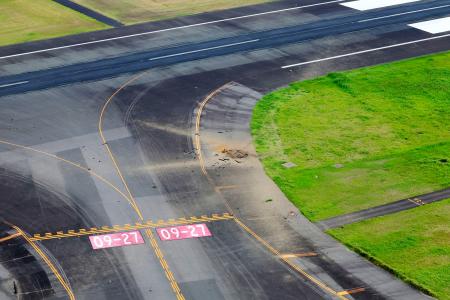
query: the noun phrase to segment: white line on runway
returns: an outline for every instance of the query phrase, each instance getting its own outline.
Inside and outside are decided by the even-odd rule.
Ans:
[[[215,49],[224,48],[233,46],[238,45],[251,43],[259,41],[259,39],[253,39],[255,40],[250,40],[242,42],[233,43],[231,44],[223,45],[212,47],[196,50],[195,50],[184,52],[168,55],[157,57],[149,59],[150,61],[155,60],[172,57],[199,52],[202,52]]]
[[[372,52],[386,49],[398,47],[412,44],[417,43],[433,40],[450,36],[450,34],[445,34],[447,35],[442,35],[428,38],[411,41],[382,47],[374,48],[366,50],[349,53],[341,55],[334,56],[320,59],[310,61],[299,63],[284,66],[280,67],[283,69],[300,66],[319,62],[336,59],[360,54]]]
[[[252,14],[241,16],[222,19],[194,24],[175,27],[164,29],[145,32],[110,38],[80,43],[57,47],[50,48],[27,52],[4,56],[0,58],[0,60],[3,59],[16,57],[58,50],[81,46],[86,45],[95,44],[104,42],[117,40],[140,36],[148,35],[158,33],[183,29],[193,27],[195,27],[213,24],[229,21],[248,18],[271,14],[274,14],[289,11],[312,7],[325,5],[342,2],[347,0],[334,0],[325,2],[301,6],[294,7],[259,13]]]
[[[434,34],[450,31],[450,17],[444,17],[446,18],[442,18],[430,20],[427,21],[410,24],[407,25],[423,31]]]
[[[341,3],[341,5],[361,11],[375,9],[380,8],[397,5],[420,1],[421,0],[359,0],[357,1],[353,1],[349,2]]]
[[[358,21],[360,23],[365,22],[382,19],[398,16],[403,15],[419,12],[420,12],[437,9],[441,8],[448,7],[450,6],[450,4],[448,5],[444,5],[436,7],[429,8],[418,10],[411,11],[407,12],[399,13],[385,16],[373,18],[367,19],[362,20]]]
[[[8,84],[0,85],[0,89],[1,88],[12,86],[24,84],[28,83],[30,81],[20,81],[22,82],[17,82]]]

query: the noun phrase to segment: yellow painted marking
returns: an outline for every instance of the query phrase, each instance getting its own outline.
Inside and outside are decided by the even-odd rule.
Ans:
[[[57,278],[66,291],[68,295],[70,300],[75,300],[75,297],[73,292],[69,285],[61,275],[57,268],[54,265],[46,255],[39,247],[38,245],[27,236],[27,234],[18,227],[14,225],[10,224],[28,243],[38,254],[45,262]]]
[[[140,221],[144,220],[141,210],[140,210],[120,169],[118,162],[114,156],[104,136],[103,131],[103,117],[107,107],[114,97],[123,89],[128,85],[135,81],[146,73],[144,72],[127,81],[114,92],[107,100],[104,104],[101,110],[99,118],[98,127],[99,134],[103,144],[105,145],[107,151],[110,158],[113,163],[118,175],[120,178],[129,196],[129,202],[132,207],[138,215]],[[166,276],[169,281],[172,288],[176,296],[177,300],[185,300],[180,288],[168,266],[156,240],[153,235],[152,231],[150,229],[146,229],[145,231],[148,238],[150,239],[152,248],[158,258],[161,265],[165,272]]]
[[[10,235],[6,237],[0,239],[0,243],[4,242],[11,239],[15,238],[21,235],[20,233],[17,233]]]
[[[362,288],[356,288],[348,290],[345,290],[337,293],[337,294],[342,296],[347,295],[363,292],[365,291],[365,288],[364,288],[360,287]]]
[[[147,235],[151,242],[151,244],[157,256],[160,261],[161,265],[165,272],[165,274],[170,283],[172,288],[176,295],[177,300],[185,300],[185,298],[181,292],[181,291],[166,261],[162,252],[159,247],[157,242],[152,231],[149,229],[145,230],[145,231]]]
[[[304,252],[306,253],[289,254],[284,254],[280,255],[280,257],[288,259],[291,258],[306,257],[310,257],[317,256],[318,254],[314,252]]]
[[[230,82],[225,84],[209,94],[199,105],[197,112],[196,120],[195,125],[195,137],[194,141],[198,159],[199,159],[202,173],[210,180],[211,180],[206,169],[204,162],[203,155],[201,150],[200,135],[200,125],[202,112],[204,108],[209,101],[226,87],[232,83]]]
[[[217,215],[209,217],[208,216],[204,216],[192,219],[190,221],[186,220],[172,220],[167,221],[161,220],[156,223],[149,221],[144,224],[142,223],[137,223],[134,225],[129,224],[121,225],[115,225],[111,227],[106,226],[102,226],[102,229],[95,228],[74,230],[70,230],[66,233],[59,231],[56,234],[52,233],[45,233],[45,235],[35,234],[29,240],[36,241],[40,241],[44,240],[77,237],[88,235],[129,231],[135,230],[156,228],[161,227],[177,225],[192,224],[204,222],[211,222],[229,220],[234,219],[234,216],[227,214],[222,215]]]
[[[119,189],[113,184],[106,179],[99,175],[93,171],[87,168],[82,166],[79,164],[50,153],[36,149],[30,147],[17,144],[3,140],[0,140],[0,144],[4,144],[12,147],[26,150],[41,154],[63,162],[68,164],[81,170],[88,173],[93,176],[100,180],[118,193],[124,198],[128,201],[130,201],[130,199]]]
[[[210,176],[206,168],[202,152],[200,137],[200,127],[202,111],[206,105],[210,100],[227,86],[233,82],[229,82],[209,94],[199,105],[196,118],[195,127],[195,135],[194,142],[201,169],[202,172],[214,188],[217,193],[221,196],[229,211],[233,215],[235,215],[231,206],[223,195],[220,188],[216,188],[214,180]],[[298,266],[291,262],[286,258],[281,257],[281,253],[277,250],[242,222],[239,218],[235,216],[234,221],[249,234],[252,236],[276,256],[283,260],[286,264],[296,271],[327,292],[343,300],[347,300],[347,298],[335,291],[308,273]]]
[[[138,207],[136,202],[122,173],[120,170],[118,163],[113,154],[109,146],[103,133],[103,117],[107,107],[114,97],[122,90],[128,85],[135,81],[144,75],[146,73],[142,73],[136,76],[135,76],[126,82],[117,89],[106,101],[102,107],[99,118],[98,127],[99,134],[102,142],[105,147],[110,158],[115,168],[117,173],[123,184],[129,196],[129,202],[132,207],[135,211],[141,220],[143,219],[142,213]]]
[[[414,199],[409,199],[407,200],[418,206],[421,206],[427,204],[424,201],[418,198],[412,198]]]

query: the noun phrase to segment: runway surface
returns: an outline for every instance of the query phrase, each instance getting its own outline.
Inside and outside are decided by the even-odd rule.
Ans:
[[[407,25],[450,15],[450,1],[420,1],[368,11],[359,11],[343,6],[337,1],[279,1],[273,3],[150,24],[115,29],[49,41],[0,48],[0,185],[2,197],[0,251],[2,261],[0,290],[5,299],[15,299],[18,293],[26,299],[428,299],[424,295],[364,260],[324,234],[300,214],[265,175],[255,155],[248,128],[252,107],[262,94],[292,82],[332,72],[449,50],[450,38],[446,33],[434,35]],[[140,229],[145,244],[93,251],[88,236],[101,233],[115,233]],[[205,223],[213,236],[173,241],[162,241],[155,229],[168,226]],[[21,255],[11,256],[11,249],[18,249]],[[30,264],[21,263],[25,259],[33,260]]]

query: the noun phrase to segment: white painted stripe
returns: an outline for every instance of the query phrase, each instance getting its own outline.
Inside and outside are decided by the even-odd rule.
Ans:
[[[358,21],[359,23],[366,22],[370,21],[375,20],[383,19],[397,16],[409,14],[413,13],[426,11],[433,10],[450,6],[450,3],[449,5],[445,5],[434,7],[423,9],[417,10],[401,13],[395,14],[379,17],[367,19],[362,20]]]
[[[374,9],[391,6],[403,4],[420,1],[421,0],[359,0],[357,1],[353,1],[349,2],[341,3],[341,5],[351,8],[356,9],[361,11]]]
[[[427,41],[438,39],[450,36],[450,34],[445,34],[447,35],[443,35],[422,39],[416,40],[408,42],[391,45],[382,47],[374,48],[366,50],[349,53],[341,55],[334,56],[320,59],[304,62],[288,65],[280,67],[283,69],[300,66],[319,62],[336,59],[351,56],[378,51],[386,49],[398,47]]]
[[[28,83],[30,81],[20,81],[22,82],[17,82],[8,84],[0,85],[0,89],[1,88],[12,86],[24,84]]]
[[[155,60],[172,57],[184,55],[193,53],[202,52],[215,49],[224,48],[233,46],[238,45],[251,43],[259,41],[259,39],[253,39],[255,40],[250,40],[246,41],[223,45],[212,47],[196,50],[195,50],[184,52],[168,55],[157,57],[149,59],[150,61]]]
[[[450,31],[450,17],[446,17],[444,18],[436,19],[417,23],[409,24],[409,26],[416,28],[420,30],[428,32],[434,34]]]
[[[40,53],[70,48],[86,45],[94,44],[111,41],[123,39],[140,36],[148,35],[158,33],[183,29],[187,28],[207,25],[248,18],[266,15],[279,13],[306,8],[325,5],[342,2],[347,0],[334,0],[325,2],[313,4],[282,9],[258,13],[235,17],[228,18],[205,22],[188,25],[181,26],[158,30],[151,31],[127,35],[104,39],[80,43],[57,47],[50,48],[27,52],[4,56],[0,57],[0,60],[3,59],[23,56],[27,55]]]

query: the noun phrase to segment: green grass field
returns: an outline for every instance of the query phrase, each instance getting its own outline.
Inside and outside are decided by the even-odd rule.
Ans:
[[[268,174],[310,220],[316,221],[386,203],[450,186],[450,52],[413,59],[340,73],[334,73],[316,79],[295,83],[285,88],[267,95],[256,105],[251,125],[257,150]],[[287,170],[280,165],[285,162],[294,162],[298,166]]]
[[[445,200],[398,213],[369,220],[345,226],[342,228],[330,230],[330,234],[352,248],[384,267],[388,268],[406,281],[427,291],[442,300],[450,300],[450,199]]]
[[[216,10],[225,9],[266,2],[271,0],[246,0],[242,1],[236,0],[198,0],[194,1],[178,0],[168,0],[164,1],[152,0],[73,0],[76,2],[122,22],[122,23],[129,24],[166,19],[171,18]]]
[[[0,46],[5,45],[55,37],[108,28],[107,26],[52,1],[46,0],[0,0]]]

